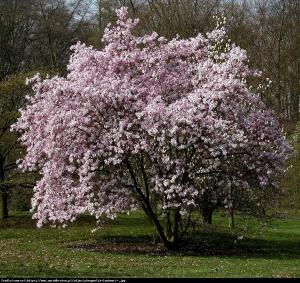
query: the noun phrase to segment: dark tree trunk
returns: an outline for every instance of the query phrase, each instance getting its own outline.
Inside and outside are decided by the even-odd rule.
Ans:
[[[156,228],[156,230],[161,240],[165,247],[169,250],[173,250],[174,248],[174,247],[173,243],[168,240],[164,232],[163,228],[160,223],[155,213],[154,214],[151,208],[146,206],[142,206],[143,208],[143,209],[148,216],[151,221]]]
[[[3,219],[8,218],[8,195],[7,190],[4,186],[3,184],[5,179],[4,163],[4,159],[1,158],[0,161],[0,189],[1,187],[0,194],[0,203],[1,209],[0,218]]]
[[[8,218],[9,214],[8,213],[8,196],[7,192],[5,188],[4,188],[2,189],[1,190],[1,197],[0,195],[1,201],[0,199],[1,205],[1,212],[0,217],[1,219],[5,219]]]
[[[203,197],[201,205],[201,209],[200,213],[202,214],[202,223],[205,224],[212,224],[212,219],[213,211],[218,208],[219,204],[219,200],[217,203],[213,203],[212,201],[212,197],[209,192],[208,192],[204,194]]]
[[[180,210],[179,208],[174,211],[174,221],[173,226],[174,224],[173,234],[171,240],[171,241],[173,244],[174,249],[176,249],[178,247],[179,237],[179,230],[180,214]]]
[[[202,222],[206,224],[212,224],[212,221],[213,209],[209,207],[204,207],[202,210]]]
[[[160,238],[165,247],[169,250],[173,250],[174,246],[172,242],[168,240],[168,239],[165,234],[164,229],[161,224],[158,218],[156,213],[153,211],[149,197],[143,193],[137,182],[137,180],[133,169],[128,159],[124,161],[126,164],[131,177],[134,184],[134,189],[137,196],[144,211],[148,217],[155,227]]]
[[[170,238],[172,234],[172,229],[170,217],[170,213],[168,210],[166,213],[166,223],[167,221],[166,226],[167,226],[166,229],[167,237]]]
[[[230,189],[230,193],[231,205],[229,207],[229,228],[234,229],[235,225],[234,216],[234,208],[235,192],[234,187],[231,187]]]
[[[230,213],[229,218],[229,228],[234,229],[235,227],[234,215],[234,211],[232,207],[230,210],[229,208],[229,215]]]

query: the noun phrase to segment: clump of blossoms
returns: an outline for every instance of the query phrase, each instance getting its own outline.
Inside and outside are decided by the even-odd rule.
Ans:
[[[107,26],[103,38],[106,46],[100,51],[80,43],[72,47],[74,52],[70,59],[67,78],[57,76],[42,80],[38,75],[30,80],[35,94],[21,111],[21,116],[13,128],[21,133],[21,141],[28,151],[20,166],[24,170],[39,170],[42,176],[35,186],[32,207],[38,227],[48,222],[59,226],[74,220],[82,213],[90,213],[98,219],[103,215],[114,218],[117,213],[142,208],[155,226],[162,241],[167,248],[175,248],[189,226],[190,214],[198,205],[207,190],[220,192],[226,203],[229,187],[236,186],[241,190],[274,189],[291,149],[283,135],[278,124],[256,94],[248,88],[246,78],[257,74],[247,66],[248,59],[245,51],[234,44],[226,44],[226,48],[219,48],[227,37],[223,27],[218,27],[210,33],[186,39],[175,38],[168,40],[154,32],[144,36],[135,36],[132,31],[139,21],[128,18],[127,8],[122,8],[117,11],[118,20],[116,26]]]

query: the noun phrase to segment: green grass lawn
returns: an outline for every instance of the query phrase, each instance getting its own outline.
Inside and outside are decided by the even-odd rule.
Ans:
[[[7,220],[0,222],[0,277],[130,277],[294,277],[300,277],[300,217],[296,216],[278,220],[274,220],[261,229],[258,223],[251,221],[247,224],[248,230],[242,240],[237,240],[241,230],[234,233],[226,228],[228,219],[219,215],[213,218],[218,227],[206,228],[199,232],[198,239],[194,244],[195,250],[173,254],[160,252],[151,244],[153,228],[139,211],[128,216],[123,214],[117,220],[92,233],[95,223],[90,217],[84,216],[67,228],[63,229],[44,228],[36,229],[29,213],[16,213]],[[240,219],[238,225],[242,228],[246,226],[245,222]],[[146,245],[147,249],[142,248]]]

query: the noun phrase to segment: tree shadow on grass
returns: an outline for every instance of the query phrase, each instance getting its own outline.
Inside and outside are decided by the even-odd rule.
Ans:
[[[32,228],[36,227],[36,221],[32,219],[30,213],[24,213],[20,214],[16,214],[12,216],[11,215],[7,218],[3,220],[0,221],[0,229],[13,228],[15,229],[20,228]]]
[[[68,248],[85,250],[97,252],[110,252],[126,254],[133,254],[154,255],[158,256],[163,255],[207,256],[224,256],[248,258],[253,257],[271,259],[300,259],[300,239],[296,238],[294,234],[274,234],[271,239],[254,238],[246,237],[241,240],[237,240],[237,236],[229,232],[221,232],[214,229],[204,230],[194,235],[193,239],[185,242],[176,252],[170,252],[165,249],[161,243],[154,244],[153,239],[150,235],[152,229],[149,223],[145,222],[145,219],[138,215],[135,217],[121,217],[110,224],[115,223],[108,230],[104,229],[105,234],[98,237],[92,237],[96,240],[92,243],[76,242],[67,244]],[[21,213],[0,222],[0,229],[11,228],[15,229],[22,228],[36,228],[36,221],[32,219],[30,213]],[[81,227],[86,226],[92,228],[95,224],[95,219],[87,215],[81,215],[77,221],[69,226],[76,226]],[[113,231],[115,226],[120,230]],[[135,230],[139,228],[143,226],[143,230]],[[120,234],[112,236],[114,232]]]
[[[37,221],[34,219],[32,219],[32,214],[28,212],[21,212],[13,214],[6,219],[0,221],[0,228],[4,229],[7,228],[11,228],[15,229],[22,228],[34,228],[38,227],[36,225]],[[82,215],[75,221],[77,222],[69,224],[69,227],[77,226],[81,227],[84,225],[93,225],[97,224],[95,219],[89,215]],[[50,224],[46,224],[42,227],[50,227]]]
[[[69,248],[74,249],[85,250],[95,252],[103,252],[125,254],[135,254],[153,256],[171,255],[178,256],[211,256],[251,258],[280,259],[300,259],[300,241],[295,239],[278,240],[260,239],[245,238],[239,241],[236,241],[236,237],[227,233],[221,233],[215,232],[209,235],[205,234],[200,234],[194,239],[184,243],[177,251],[167,251],[161,243],[155,244],[153,242],[153,238],[149,236],[138,237],[132,236],[104,236],[92,243],[71,243],[66,246]]]

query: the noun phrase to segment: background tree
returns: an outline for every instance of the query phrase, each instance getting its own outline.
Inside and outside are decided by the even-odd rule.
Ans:
[[[0,159],[0,188],[1,192],[0,196],[1,210],[0,216],[2,219],[8,217],[8,195],[9,189],[17,187],[28,188],[26,187],[33,188],[34,183],[31,174],[21,174],[17,168],[16,160],[23,156],[23,151],[17,140],[17,136],[15,132],[11,132],[10,127],[16,121],[19,116],[18,109],[23,106],[26,95],[30,95],[31,89],[23,83],[27,75],[33,75],[31,74],[22,74],[24,75],[13,76],[0,83]]]
[[[66,59],[70,54],[70,46],[78,41],[83,39],[89,35],[89,29],[85,21],[88,16],[88,5],[82,0],[65,1],[59,0],[36,0],[34,4],[33,9],[36,13],[34,21],[34,29],[31,35],[31,64],[33,69],[39,69],[42,63],[43,68],[47,70],[51,70],[59,72],[59,73],[65,71]]]
[[[30,1],[2,0],[0,2],[0,81],[11,75],[24,71],[24,63],[29,45],[30,33],[32,29],[32,7]]]

